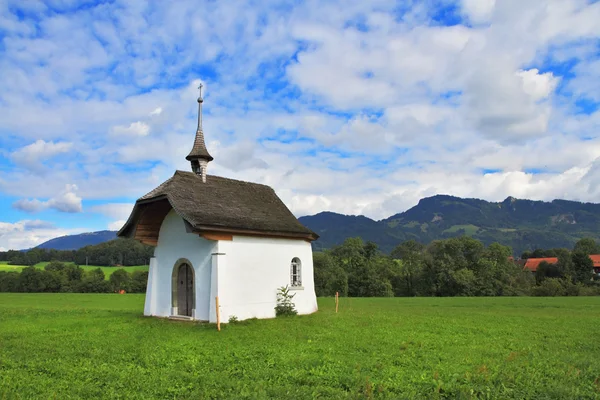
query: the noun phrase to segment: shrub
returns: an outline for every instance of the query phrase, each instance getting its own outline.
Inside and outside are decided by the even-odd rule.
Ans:
[[[594,284],[593,285],[587,286],[583,286],[580,290],[579,295],[582,296],[600,296],[600,285]]]
[[[565,294],[565,289],[560,279],[556,278],[548,278],[543,280],[541,284],[532,290],[532,294],[535,296],[561,296]]]
[[[130,291],[131,283],[131,278],[129,273],[123,269],[119,269],[110,274],[109,280],[112,291],[117,292],[121,290]]]
[[[145,293],[148,279],[148,271],[134,271],[131,275],[131,284],[130,291],[133,293]]]
[[[238,320],[237,316],[233,315],[231,317],[230,315],[228,322],[231,324],[239,322],[239,318]]]
[[[284,287],[279,287],[277,294],[277,304],[275,308],[276,316],[289,316],[296,315],[297,311],[294,304],[292,300],[295,295],[290,294],[290,290],[287,285]]]

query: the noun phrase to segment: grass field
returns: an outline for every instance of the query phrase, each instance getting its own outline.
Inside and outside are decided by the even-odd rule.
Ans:
[[[92,270],[97,268],[101,268],[105,274],[105,278],[108,279],[112,273],[118,269],[122,268],[128,272],[132,272],[138,270],[148,271],[148,266],[140,266],[118,267],[94,266],[89,265],[89,266],[82,265],[81,268],[85,270]],[[27,266],[21,266],[9,265],[4,261],[0,261],[0,271],[15,271],[19,272]],[[36,268],[43,269],[49,262],[41,262],[35,265]]]
[[[332,299],[319,298],[320,312],[309,316],[244,322],[226,326],[218,333],[213,325],[142,317],[144,295],[48,294],[0,294],[0,398],[107,398],[161,398],[280,398],[284,399],[327,398],[339,399],[356,398],[431,399],[435,398],[560,399],[600,399],[600,298],[584,297],[546,298],[441,298],[341,299],[340,312],[335,315]]]

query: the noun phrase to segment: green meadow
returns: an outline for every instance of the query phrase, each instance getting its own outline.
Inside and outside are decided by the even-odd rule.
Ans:
[[[147,271],[149,266],[138,266],[118,267],[114,267],[86,265],[82,265],[80,266],[83,270],[88,271],[93,270],[99,268],[104,272],[106,279],[109,279],[110,275],[115,271],[121,268],[130,273],[137,270]],[[19,265],[10,265],[5,261],[0,261],[0,271],[14,271],[19,272],[27,266]],[[49,262],[42,262],[35,264],[35,267],[39,269],[43,269]]]
[[[600,297],[527,298],[341,298],[339,312],[335,313],[333,298],[319,298],[319,312],[312,315],[248,321],[223,326],[219,333],[213,324],[174,321],[142,316],[144,295],[90,294],[22,294],[0,293],[0,399],[69,398],[140,399],[265,399],[269,398],[298,399],[326,398],[331,399],[385,398],[390,399],[484,398],[505,399],[600,399],[600,342],[597,335],[600,322]]]

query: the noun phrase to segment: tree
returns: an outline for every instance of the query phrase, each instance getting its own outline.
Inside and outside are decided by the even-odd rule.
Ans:
[[[593,262],[590,258],[586,251],[581,249],[578,251],[574,251],[572,255],[572,273],[573,282],[589,283],[591,281],[593,273]]]
[[[110,284],[107,280],[106,282],[104,273],[99,267],[84,274],[83,278],[77,287],[77,291],[83,293],[106,293],[110,292]]]
[[[32,266],[23,269],[20,274],[18,281],[18,290],[21,292],[26,292],[30,293],[43,292],[45,288],[45,285],[42,273],[42,271]]]
[[[130,290],[131,280],[129,273],[122,269],[118,269],[111,274],[109,278],[110,283],[112,291],[118,291],[123,290],[128,291]]]
[[[560,279],[556,278],[550,278],[545,280],[538,286],[533,289],[533,296],[561,296],[565,294],[565,290],[562,283]]]
[[[345,270],[337,264],[335,259],[327,252],[320,252],[313,255],[315,289],[317,296],[333,296],[337,291],[340,296],[346,296],[348,291],[348,276]]]
[[[536,283],[540,284],[547,278],[562,278],[563,276],[562,272],[557,264],[551,264],[543,260],[538,266],[535,274],[536,276]]]
[[[55,293],[61,292],[63,286],[67,280],[65,275],[59,271],[51,270],[45,270],[41,272],[45,287],[44,288],[44,292]]]
[[[413,296],[417,295],[417,283],[423,270],[425,246],[413,240],[410,240],[397,246],[391,253],[392,258],[401,261],[396,263],[399,267],[399,272],[397,275],[397,279],[393,279],[394,287],[394,291],[396,295],[400,295]]]
[[[0,271],[0,292],[18,292],[19,284],[19,278],[20,274],[18,272],[10,271]]]
[[[583,238],[577,241],[573,249],[573,252],[581,253],[589,256],[593,254],[600,254],[600,248],[596,242],[593,238]]]
[[[145,293],[148,279],[148,271],[134,271],[131,276],[131,284],[130,291],[133,293]]]
[[[521,255],[521,259],[524,259],[525,260],[532,257],[532,252],[530,251],[524,251]]]

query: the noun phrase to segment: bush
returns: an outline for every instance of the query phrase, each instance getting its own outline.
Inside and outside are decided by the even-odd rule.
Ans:
[[[277,304],[275,308],[276,316],[289,316],[296,315],[297,311],[294,304],[292,300],[295,294],[291,295],[290,290],[287,285],[278,289],[277,298]]]
[[[596,284],[595,284],[588,286],[584,286],[580,289],[579,294],[581,296],[600,296],[600,285]]]
[[[109,280],[111,287],[112,291],[117,292],[121,290],[130,291],[131,283],[131,279],[129,273],[123,269],[119,269],[110,274]]]
[[[135,271],[131,274],[130,293],[145,293],[147,285],[148,277],[148,271]]]
[[[18,290],[19,276],[18,272],[11,271],[7,272],[3,271],[0,271],[0,292],[17,292]]]
[[[548,296],[552,297],[565,295],[565,289],[560,279],[556,278],[548,278],[543,280],[541,284],[533,289],[531,293],[535,296]]]

